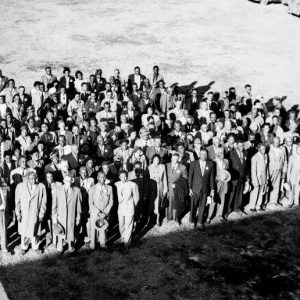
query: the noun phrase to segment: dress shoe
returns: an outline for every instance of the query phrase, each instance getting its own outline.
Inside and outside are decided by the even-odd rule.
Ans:
[[[294,206],[292,205],[288,205],[288,208],[292,208]]]
[[[75,252],[75,248],[73,247],[72,246],[69,250],[70,253],[74,253]]]
[[[42,250],[38,249],[39,250],[35,250],[35,253],[39,255],[43,254]]]
[[[257,212],[256,208],[252,209],[249,210],[252,212]]]
[[[205,229],[204,223],[203,225],[202,223],[199,227],[200,232],[201,231],[204,231]]]
[[[22,248],[21,253],[21,255],[24,256],[26,254],[27,250],[23,250]]]
[[[0,252],[4,253],[8,253],[8,252],[7,248],[4,248],[0,250],[2,251]]]
[[[266,210],[264,208],[260,208],[258,211],[262,212]]]
[[[206,224],[209,225],[211,224],[211,219],[209,219],[211,218],[207,219]]]

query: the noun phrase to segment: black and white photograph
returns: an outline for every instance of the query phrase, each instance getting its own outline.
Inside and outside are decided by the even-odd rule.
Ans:
[[[86,300],[117,299],[156,300],[286,299],[300,300],[300,0],[136,0],[48,0],[0,0],[0,300]]]

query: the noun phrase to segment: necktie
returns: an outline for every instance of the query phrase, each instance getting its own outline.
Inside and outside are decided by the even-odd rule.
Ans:
[[[176,165],[172,165],[172,172],[174,172],[176,168]]]
[[[204,170],[204,163],[202,163],[200,164],[201,168],[201,172],[203,176]]]

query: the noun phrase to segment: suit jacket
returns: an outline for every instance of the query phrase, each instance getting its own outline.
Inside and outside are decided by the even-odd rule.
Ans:
[[[128,181],[124,183],[124,187],[123,189],[123,184],[120,180],[114,184],[116,185],[119,205],[118,210],[118,214],[129,216],[134,216],[135,208],[138,203],[139,199],[139,193],[137,184],[131,181]]]
[[[156,155],[155,148],[153,145],[152,147],[148,147],[146,151],[146,156],[148,160],[149,165],[150,164],[152,160],[152,156],[153,157],[155,153]],[[166,148],[162,147],[160,147],[159,150],[158,154],[159,154],[162,160],[162,163],[165,163],[166,159],[167,159],[168,151]]]
[[[283,147],[278,149],[278,155],[276,155],[276,150],[273,145],[271,145],[269,151],[268,156],[269,154],[269,169],[270,173],[275,170],[279,170],[284,173],[286,173],[287,169],[287,159],[286,155],[285,150]]]
[[[4,161],[1,166],[1,175],[4,179],[7,185],[10,185],[10,177],[11,171],[15,169],[16,167],[16,165],[14,161],[11,162],[11,166],[10,169],[5,161]]]
[[[248,155],[246,151],[243,151],[243,161],[242,163],[240,159],[236,149],[234,149],[229,152],[229,158],[230,168],[231,178],[234,182],[234,180],[239,180],[243,182],[245,182],[248,178],[249,180],[250,167],[250,163],[248,160]]]
[[[70,77],[69,82],[69,90],[75,91],[75,84],[74,86],[75,78],[72,76],[68,76]],[[64,76],[63,75],[60,79],[60,85],[64,87],[66,87],[66,77]]]
[[[17,185],[15,196],[15,210],[17,218],[21,218],[21,222],[19,222],[18,227],[18,233],[26,237],[31,238],[35,237],[38,233],[38,226],[46,211],[47,198],[46,189],[44,185],[40,183],[34,185],[34,189],[32,193],[29,190],[27,182],[22,182]]]
[[[189,189],[192,189],[194,193],[199,193],[202,191],[203,194],[208,194],[212,191],[210,190],[215,190],[215,171],[213,162],[209,161],[206,161],[203,175],[200,166],[200,162],[201,161],[197,160],[190,163],[189,175],[188,179]]]
[[[41,77],[41,81],[42,81],[45,87],[45,90],[48,91],[48,84],[52,83],[57,80],[57,77],[56,76],[51,74],[49,79],[46,74]]]
[[[268,157],[266,153],[263,157],[258,151],[251,159],[251,182],[254,186],[258,186],[267,184],[267,181],[269,177],[268,166]]]
[[[291,183],[293,185],[299,186],[300,178],[300,163],[299,165],[300,156],[296,153],[294,153],[290,158],[289,160],[287,172],[287,182]]]
[[[113,155],[113,153],[111,147],[108,145],[104,145],[104,150],[102,153],[99,146],[97,145],[96,153],[98,160],[100,164],[104,161],[112,161]]]
[[[69,195],[66,194],[64,185],[56,187],[53,192],[52,209],[52,213],[53,223],[57,222],[64,228],[65,232],[64,239],[69,242],[74,241],[75,239],[75,227],[76,223],[79,224],[81,217],[81,208],[82,198],[80,189],[76,187],[71,187],[71,191]]]
[[[128,81],[128,89],[131,93],[132,89],[132,86],[134,82],[134,75],[136,74],[131,74],[130,76],[129,74]],[[146,76],[141,74],[140,75],[140,81],[141,79],[139,90],[142,91],[143,89],[143,84],[145,78],[146,80]]]
[[[185,98],[184,107],[190,114],[195,112],[195,111],[199,109],[200,101],[199,97],[197,97],[197,102],[195,103],[191,102],[193,101],[193,98],[190,96]]]
[[[167,167],[167,175],[169,191],[172,190],[172,185],[182,177],[187,179],[188,176],[186,167],[182,164],[178,163],[176,168],[173,172],[172,168],[172,164],[168,162]]]
[[[78,169],[80,165],[79,163],[79,159],[76,160],[73,154],[71,153],[68,154],[63,156],[62,159],[63,159],[67,160],[69,164],[71,169]]]
[[[65,134],[66,144],[67,145],[72,145],[72,132],[71,132],[68,130],[66,130],[64,136]],[[58,139],[58,138],[61,134],[60,135],[60,130],[58,130],[56,131],[57,137],[57,141]]]
[[[6,87],[8,80],[8,78],[4,76],[3,75],[0,79],[0,92]]]
[[[153,99],[149,99],[148,104],[145,103],[144,99],[140,99],[137,105],[141,114],[146,113],[147,107],[147,106],[151,106],[154,110],[155,108],[155,104]]]
[[[89,191],[89,207],[91,219],[91,226],[95,227],[95,222],[99,217],[98,218],[98,213],[103,213],[107,216],[109,214],[114,203],[113,198],[113,190],[111,186],[104,184],[101,189],[100,184],[97,183],[96,185],[92,186],[90,190]]]
[[[260,135],[260,141],[267,146],[269,146],[273,143],[273,139],[274,137],[273,133],[269,133],[268,136],[267,140],[262,132],[258,135]]]
[[[216,156],[215,150],[213,145],[211,145],[206,148],[208,153],[208,159],[210,160],[214,160]]]

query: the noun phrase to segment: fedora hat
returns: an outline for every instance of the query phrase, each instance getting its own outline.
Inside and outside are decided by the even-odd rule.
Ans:
[[[53,228],[54,233],[58,236],[64,235],[65,233],[65,231],[63,227],[60,223],[58,223],[54,225]]]
[[[100,230],[106,230],[108,226],[108,222],[107,220],[103,218],[100,218],[96,220],[95,225],[96,229],[98,230],[102,229]]]
[[[249,183],[247,182],[246,181],[245,186],[243,192],[243,194],[245,194],[251,191],[251,187]]]
[[[231,179],[231,175],[227,170],[223,169],[223,171],[222,169],[219,175],[218,178],[221,182],[229,182]]]

